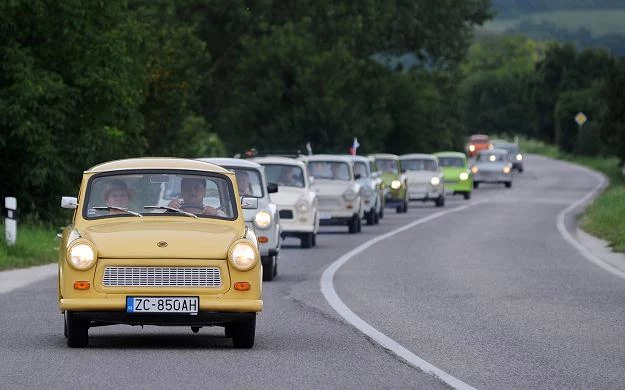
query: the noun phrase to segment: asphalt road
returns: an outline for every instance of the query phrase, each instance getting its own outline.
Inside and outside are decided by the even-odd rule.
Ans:
[[[625,281],[588,261],[562,237],[556,222],[561,211],[597,187],[596,177],[565,163],[529,156],[524,173],[516,176],[512,189],[486,184],[474,193],[472,201],[449,197],[445,211],[467,204],[471,206],[433,219],[381,240],[349,260],[337,270],[333,285],[339,297],[356,315],[412,353],[468,385],[480,389],[625,388]],[[389,210],[379,226],[363,226],[363,233],[349,236],[346,228],[324,227],[316,248],[300,250],[297,240],[285,240],[277,279],[264,285],[265,310],[259,315],[255,347],[251,350],[234,350],[220,328],[203,328],[197,335],[184,328],[114,326],[90,329],[90,346],[80,350],[66,348],[54,277],[0,295],[0,389],[61,388],[264,388],[335,388],[382,389],[395,388],[446,389],[449,384],[412,366],[348,323],[329,305],[320,289],[320,278],[329,265],[347,252],[386,233],[441,211],[430,204],[416,204],[405,215]],[[574,231],[574,213],[565,217],[565,226]]]

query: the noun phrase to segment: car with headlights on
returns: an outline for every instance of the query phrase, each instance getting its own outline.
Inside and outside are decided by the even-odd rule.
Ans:
[[[239,196],[256,199],[255,208],[246,208],[243,212],[246,224],[257,236],[263,269],[263,280],[270,281],[277,277],[279,256],[281,245],[281,223],[278,208],[270,199],[270,194],[278,193],[278,184],[266,181],[264,166],[249,160],[235,158],[202,158],[198,160],[218,165],[234,172],[238,186]]]
[[[361,232],[361,221],[364,215],[364,210],[360,193],[360,187],[355,176],[351,159],[345,156],[339,155],[320,154],[297,157],[306,163],[309,175],[312,181],[312,187],[317,193],[320,225],[347,225],[349,234]]]
[[[395,208],[397,213],[406,213],[408,209],[408,197],[406,177],[403,172],[400,161],[399,156],[394,154],[383,153],[369,155],[373,159],[379,171],[380,171],[385,193],[384,195],[385,207]]]
[[[194,333],[207,326],[225,327],[225,336],[232,338],[234,348],[251,348],[254,344],[257,313],[262,310],[262,269],[256,234],[245,226],[243,208],[253,209],[259,199],[245,196],[239,201],[234,173],[218,166],[195,160],[171,158],[136,158],[102,163],[84,171],[77,197],[65,196],[61,198],[61,207],[74,210],[72,222],[60,236],[58,271],[58,302],[65,321],[65,335],[69,347],[87,347],[90,327],[119,324],[170,326],[188,326]]]
[[[493,147],[489,140],[489,136],[484,134],[474,134],[469,137],[469,140],[466,146],[466,151],[469,158],[475,158],[478,153],[483,150],[488,150],[493,149]]]
[[[520,150],[518,143],[514,142],[510,142],[502,140],[493,140],[492,143],[494,148],[500,149],[504,149],[508,152],[510,161],[512,165],[512,169],[520,173],[524,172],[523,161],[523,154]]]
[[[279,192],[270,194],[271,201],[278,206],[282,237],[295,237],[300,239],[300,246],[305,249],[316,245],[316,238],[319,228],[319,215],[317,203],[317,194],[312,190],[308,176],[306,164],[293,158],[277,156],[255,157],[251,160],[264,166],[266,177],[269,182],[276,183],[279,187]]]
[[[401,167],[405,172],[407,187],[408,197],[410,201],[433,201],[436,207],[443,207],[445,204],[445,186],[443,172],[439,167],[437,157],[431,154],[413,153],[411,154],[405,154],[400,156]]]
[[[360,193],[363,204],[364,212],[364,217],[368,225],[373,225],[379,223],[379,212],[382,208],[382,199],[379,192],[379,181],[374,178],[371,171],[370,162],[367,157],[355,155],[346,156],[352,160],[354,172],[357,178],[356,180],[360,186]]]
[[[463,195],[464,199],[470,199],[471,197],[473,186],[473,176],[468,164],[467,159],[465,154],[460,152],[446,151],[444,152],[438,152],[433,154],[438,158],[439,165],[443,172],[446,193],[454,195],[459,194]]]
[[[471,171],[473,174],[473,182],[474,188],[478,188],[481,183],[497,183],[504,184],[506,188],[510,188],[512,185],[513,176],[512,171],[512,165],[509,160],[509,156],[507,151],[503,149],[481,150],[476,156],[475,164],[471,167]]]

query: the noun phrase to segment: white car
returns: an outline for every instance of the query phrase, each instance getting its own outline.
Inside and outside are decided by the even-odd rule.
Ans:
[[[357,233],[361,231],[361,220],[364,216],[360,192],[360,186],[355,180],[352,161],[349,157],[337,155],[310,155],[297,158],[306,162],[309,176],[313,179],[312,187],[317,193],[320,225],[347,225],[349,233]]]
[[[257,157],[252,160],[264,166],[266,176],[268,181],[279,185],[279,192],[270,195],[271,200],[278,206],[283,237],[295,237],[300,239],[301,248],[309,248],[316,245],[316,238],[319,228],[319,216],[316,193],[312,190],[308,176],[306,164],[293,158],[277,157]]]
[[[504,149],[482,150],[477,154],[475,163],[471,168],[473,175],[473,184],[474,188],[478,188],[481,183],[503,183],[507,189],[512,186],[513,175],[512,172],[512,164],[509,157],[508,151]]]
[[[197,160],[208,162],[225,168],[234,172],[237,180],[239,196],[248,198],[257,198],[257,204],[255,208],[247,205],[243,211],[245,223],[257,236],[263,269],[263,280],[270,281],[277,275],[278,260],[281,244],[281,228],[278,208],[271,200],[269,194],[278,192],[278,186],[274,183],[268,183],[265,177],[264,167],[258,163],[242,159],[232,158],[201,158]]]
[[[379,183],[373,176],[371,171],[369,158],[362,156],[354,156],[350,155],[346,156],[352,160],[356,180],[360,185],[360,193],[364,211],[364,217],[366,220],[368,225],[373,225],[379,223],[379,214],[382,207],[382,198],[379,193]]]
[[[436,207],[443,207],[445,203],[444,175],[442,170],[439,166],[437,157],[430,154],[413,153],[415,154],[407,154],[400,156],[401,166],[407,178],[407,185],[408,197],[410,201],[418,200],[423,202],[430,201],[435,202]]]

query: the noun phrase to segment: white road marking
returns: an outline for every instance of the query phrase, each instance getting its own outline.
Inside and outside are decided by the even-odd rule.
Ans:
[[[349,323],[383,347],[415,367],[438,378],[445,383],[457,389],[464,390],[475,390],[474,388],[422,359],[363,320],[348,308],[338,295],[334,289],[333,278],[339,268],[356,255],[381,241],[414,227],[449,214],[461,211],[473,206],[484,203],[486,201],[479,201],[448,210],[435,213],[379,236],[351,250],[336,260],[323,272],[320,283],[322,293],[331,307]]]

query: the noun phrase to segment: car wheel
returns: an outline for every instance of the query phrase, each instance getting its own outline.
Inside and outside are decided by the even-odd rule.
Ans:
[[[276,255],[272,255],[274,256],[270,256],[262,257],[261,259],[263,267],[263,281],[269,281],[273,280],[276,274],[275,268],[277,267],[277,259]]]
[[[312,243],[313,247],[316,246],[316,233],[312,233]]]
[[[511,180],[510,182],[506,182],[505,185],[506,188],[511,188],[512,184]]]
[[[402,208],[402,213],[407,213],[409,205],[409,204],[408,200],[405,200],[403,205]]]
[[[478,188],[479,186],[479,182],[474,182],[473,184],[473,188]]]
[[[384,207],[381,207],[380,212],[378,214],[378,219],[383,219],[384,217]]]
[[[234,348],[244,349],[248,349],[254,347],[255,335],[256,316],[250,320],[236,323],[231,326],[231,335],[233,342]]]
[[[435,206],[438,207],[444,207],[445,203],[445,198],[443,196],[439,196],[436,200],[435,202]]]
[[[374,225],[375,223],[375,209],[371,209],[366,215],[367,225]]]
[[[357,220],[357,233],[360,233],[362,230],[362,219],[358,217]]]
[[[65,311],[65,321],[67,332],[67,343],[68,347],[73,348],[82,348],[87,346],[88,342],[88,330],[89,326],[87,321],[74,318],[74,313],[70,311]]]
[[[313,239],[314,233],[303,233],[300,237],[301,244],[301,248],[308,248],[312,247],[313,243]]]
[[[378,213],[374,210],[372,211],[374,218],[374,224],[379,224],[379,218]]]
[[[465,200],[469,200],[471,197],[471,192],[464,192],[463,195]]]
[[[201,327],[196,326],[192,326],[191,329],[192,332],[194,333],[198,333],[200,328]]]

